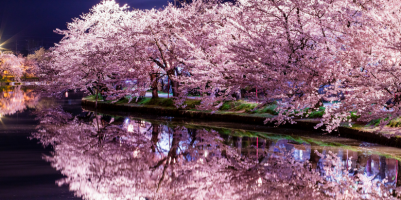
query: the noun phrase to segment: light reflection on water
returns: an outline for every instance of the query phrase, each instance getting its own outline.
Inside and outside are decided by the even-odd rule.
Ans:
[[[54,151],[52,155],[43,157],[67,177],[56,182],[60,185],[69,185],[71,191],[85,199],[242,199],[309,199],[338,198],[342,199],[357,198],[389,198],[390,190],[400,185],[399,171],[400,149],[387,147],[336,137],[309,135],[285,135],[268,132],[259,132],[196,124],[173,122],[169,119],[139,118],[103,115],[90,112],[84,112],[75,117],[61,108],[48,106],[35,106],[35,112],[42,123],[37,132],[31,135],[43,144],[53,146]],[[9,110],[19,111],[27,106],[33,107],[37,102],[34,92],[16,87],[14,91],[3,91],[2,105]],[[18,97],[23,100],[18,101],[10,100]],[[20,102],[20,106],[9,102]]]
[[[26,88],[22,89],[20,85],[15,87],[0,87],[0,116],[11,115],[22,111],[28,107],[33,107],[37,104],[39,99],[39,95],[31,89]]]
[[[366,147],[340,145],[335,142],[327,142],[327,139],[318,139],[311,137],[282,135],[224,128],[220,129],[172,123],[168,121],[103,115],[97,115],[91,112],[81,114],[77,120],[68,115],[57,110],[55,117],[48,118],[47,122],[39,132],[33,135],[44,144],[54,146],[54,155],[45,158],[57,169],[67,176],[57,184],[68,184],[76,194],[86,199],[137,199],[141,197],[148,199],[256,199],[293,198],[298,199],[311,198],[381,198],[388,194],[390,188],[396,188],[398,177],[398,157],[394,154],[394,148],[380,154],[372,154],[380,147],[375,145],[375,151]],[[49,117],[53,110],[47,110],[39,113]],[[61,119],[62,123],[49,120],[54,118]],[[332,186],[333,181],[338,184]]]

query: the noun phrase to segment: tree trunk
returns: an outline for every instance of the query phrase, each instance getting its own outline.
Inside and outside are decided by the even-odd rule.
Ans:
[[[168,78],[170,81],[170,85],[172,89],[173,95],[173,97],[178,97],[179,95],[179,89],[178,91],[179,86],[179,82],[172,79],[173,78],[170,78],[175,76],[175,72],[174,69],[171,69],[167,72]]]
[[[171,144],[170,151],[169,149],[168,157],[172,158],[171,159],[171,162],[169,164],[173,163],[175,158],[176,160],[178,156],[177,154],[181,137],[177,129],[173,129],[172,137],[173,137]]]
[[[177,130],[173,129],[173,131],[174,131],[172,135],[173,137],[171,146],[166,159],[166,163],[164,167],[163,172],[158,184],[156,192],[158,192],[159,189],[161,184],[164,179],[168,166],[171,165],[175,164],[176,160],[178,157],[177,153],[179,146],[180,140],[181,138],[179,133],[177,133]],[[169,130],[169,135],[170,133],[170,128]]]
[[[178,97],[179,95],[179,89],[178,91],[179,86],[179,82],[177,81],[175,81],[171,80],[171,84],[173,95],[173,97]]]
[[[397,161],[397,171],[396,180],[397,180],[396,184],[397,186],[401,185],[401,178],[400,180],[401,174],[401,162],[397,160],[396,163]]]
[[[152,145],[151,150],[152,148],[152,152],[156,152],[156,148],[159,138],[158,140],[159,132],[160,132],[159,129],[159,125],[157,124],[152,124],[153,128],[152,131],[152,135],[151,139]]]
[[[385,156],[380,156],[380,160],[379,164],[380,166],[378,176],[379,176],[381,180],[385,178],[386,178],[386,171],[387,167],[386,158]]]
[[[94,91],[91,89],[93,88],[87,87],[87,90],[93,95],[94,95]]]
[[[96,86],[95,100],[95,107],[97,110],[98,96],[98,90]]]
[[[150,75],[151,77],[152,86],[151,84],[152,91],[152,99],[158,98],[158,87],[157,89],[158,83],[157,74],[152,74]]]

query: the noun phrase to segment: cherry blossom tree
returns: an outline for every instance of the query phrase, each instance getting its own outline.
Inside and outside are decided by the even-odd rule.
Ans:
[[[344,53],[348,66],[346,71],[334,73],[335,77],[339,80],[336,85],[336,90],[346,94],[344,99],[336,108],[332,108],[326,111],[326,115],[322,123],[331,124],[327,129],[332,129],[339,125],[342,121],[347,121],[352,111],[356,115],[360,116],[358,120],[366,123],[372,120],[383,118],[381,125],[385,125],[391,120],[400,116],[399,103],[399,76],[400,72],[399,67],[399,28],[398,11],[401,6],[398,1],[380,1],[376,2],[362,1],[359,4],[359,9],[354,9],[355,16],[348,29],[355,29],[350,36],[352,39],[345,48]]]
[[[225,15],[231,11],[231,7],[225,4],[208,3],[201,1],[195,1],[190,4],[184,4],[179,9],[170,4],[161,11],[151,10],[143,12],[146,18],[145,27],[140,40],[144,42],[142,48],[144,48],[143,61],[147,62],[142,64],[147,67],[151,77],[152,84],[164,76],[168,77],[169,84],[172,88],[173,94],[177,101],[177,105],[181,105],[190,91],[196,89],[202,94],[205,94],[204,99],[211,97],[216,97],[215,92],[220,89],[220,96],[224,97],[223,88],[228,95],[230,86],[227,82],[227,69],[233,67],[225,54],[229,54],[225,45],[226,38],[232,36],[227,34],[224,28]],[[222,98],[218,99],[213,99],[212,103]],[[151,87],[155,89],[155,84]]]
[[[294,123],[293,118],[307,116],[309,112],[319,108],[324,100],[337,100],[341,97],[341,102],[327,109],[318,127],[325,125],[327,131],[333,131],[344,122],[349,122],[353,112],[364,123],[379,118],[393,119],[400,115],[399,106],[400,96],[398,88],[399,31],[398,12],[400,6],[397,1],[348,1],[344,0],[322,1],[282,0],[277,1],[241,0],[234,3],[225,3],[199,0],[175,7],[172,3],[160,10],[129,10],[128,6],[120,6],[112,0],[105,0],[92,8],[90,12],[68,24],[68,30],[56,30],[65,37],[49,54],[51,58],[45,67],[52,88],[62,91],[69,89],[88,89],[94,94],[100,93],[108,99],[117,100],[128,95],[133,98],[143,96],[148,89],[152,89],[152,97],[157,98],[157,83],[166,76],[173,90],[173,94],[177,106],[185,107],[184,102],[188,93],[194,90],[201,94],[202,101],[198,109],[215,110],[241,89],[247,88],[255,92],[256,100],[262,99],[266,104],[274,100],[278,101],[278,116],[266,121],[274,121],[278,124],[289,122]],[[130,81],[135,84],[125,87],[123,86],[125,81]]]
[[[22,57],[16,56],[13,54],[3,54],[1,51],[0,54],[0,73],[2,76],[5,75],[10,75],[16,78],[17,82],[19,79],[23,74],[23,69],[22,67],[23,63],[23,59]]]
[[[85,14],[68,24],[68,30],[56,30],[57,33],[64,35],[64,37],[58,45],[52,50],[51,55],[52,59],[48,64],[47,70],[52,74],[46,74],[52,82],[52,87],[57,84],[57,90],[62,91],[69,89],[89,89],[93,94],[104,93],[111,91],[115,91],[115,84],[122,79],[132,76],[135,72],[135,62],[131,62],[130,55],[126,53],[136,46],[129,41],[129,36],[124,35],[124,31],[122,27],[127,26],[134,16],[134,13],[128,11],[128,6],[125,5],[121,7],[113,0],[105,0],[93,7],[89,13]],[[135,79],[141,79],[142,73],[136,73]],[[141,91],[145,87],[141,87],[136,90]]]
[[[25,76],[29,76],[34,77],[32,76],[37,76],[40,70],[40,67],[39,67],[44,61],[44,59],[46,59],[45,53],[46,53],[45,49],[43,47],[38,50],[35,51],[34,54],[29,54],[24,60],[24,65],[23,63],[24,68],[24,72]]]
[[[321,106],[322,99],[328,99],[333,96],[338,97],[343,94],[345,98],[341,101],[340,108],[328,108],[320,126],[324,124],[329,132],[337,128],[341,123],[349,120],[352,111],[358,111],[358,116],[363,109],[363,113],[373,118],[385,115],[370,114],[383,108],[383,100],[391,98],[392,92],[388,92],[385,88],[378,91],[378,86],[374,86],[390,76],[374,72],[381,69],[378,64],[390,58],[383,53],[387,44],[384,39],[379,39],[380,34],[387,31],[383,24],[383,14],[390,13],[383,8],[392,4],[387,2],[375,3],[368,1],[317,1],[309,2],[293,0],[289,1],[271,1],[245,0],[237,4],[240,11],[231,16],[231,23],[238,31],[237,35],[233,35],[234,41],[231,45],[231,51],[235,52],[233,59],[241,69],[236,80],[242,87],[249,86],[258,89],[266,95],[266,99],[280,99],[279,114],[275,119],[279,124],[286,121],[292,121],[292,117],[305,115],[305,108],[315,108]],[[318,89],[328,85],[324,94],[319,93]],[[380,103],[371,100],[381,97]],[[372,78],[378,80],[370,82]],[[371,91],[372,96],[368,95]]]

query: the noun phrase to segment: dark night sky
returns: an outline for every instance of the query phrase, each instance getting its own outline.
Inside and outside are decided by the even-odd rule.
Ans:
[[[57,28],[62,29],[66,29],[66,23],[71,21],[72,18],[78,17],[83,13],[87,13],[89,9],[101,1],[102,0],[0,0],[0,20],[1,24],[0,29],[0,35],[2,30],[4,31],[2,36],[0,39],[0,44],[7,41],[7,44],[2,45],[10,50],[15,50],[17,41],[19,51],[26,47],[28,40],[42,44],[46,47],[53,46],[54,43],[59,41],[62,37],[52,32]],[[157,8],[161,8],[168,4],[168,0],[116,0],[120,5],[127,4],[132,8],[146,9]]]

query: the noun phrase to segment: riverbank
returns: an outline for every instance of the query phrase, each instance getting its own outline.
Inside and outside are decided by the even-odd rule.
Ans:
[[[122,102],[114,104],[107,102],[98,101],[97,110],[100,112],[109,112],[132,113],[148,114],[165,116],[189,118],[210,121],[215,121],[239,123],[259,125],[264,125],[265,119],[274,117],[274,115],[269,113],[253,113],[253,114],[242,112],[218,111],[213,114],[209,111],[190,110],[178,109],[169,105],[150,105],[126,103]],[[398,147],[401,148],[401,137],[397,136],[391,136],[392,132],[396,131],[399,128],[386,128],[382,133],[376,134],[377,128],[358,125],[356,127],[350,127],[342,126],[338,128],[338,131],[331,133],[340,136],[388,146]],[[319,119],[296,119],[297,124],[286,124],[279,126],[281,127],[306,130],[311,131],[315,131],[323,133],[322,129],[315,129],[314,127],[319,123]],[[82,98],[82,107],[87,110],[95,110],[95,101],[88,98]],[[275,126],[271,122],[264,126]]]

